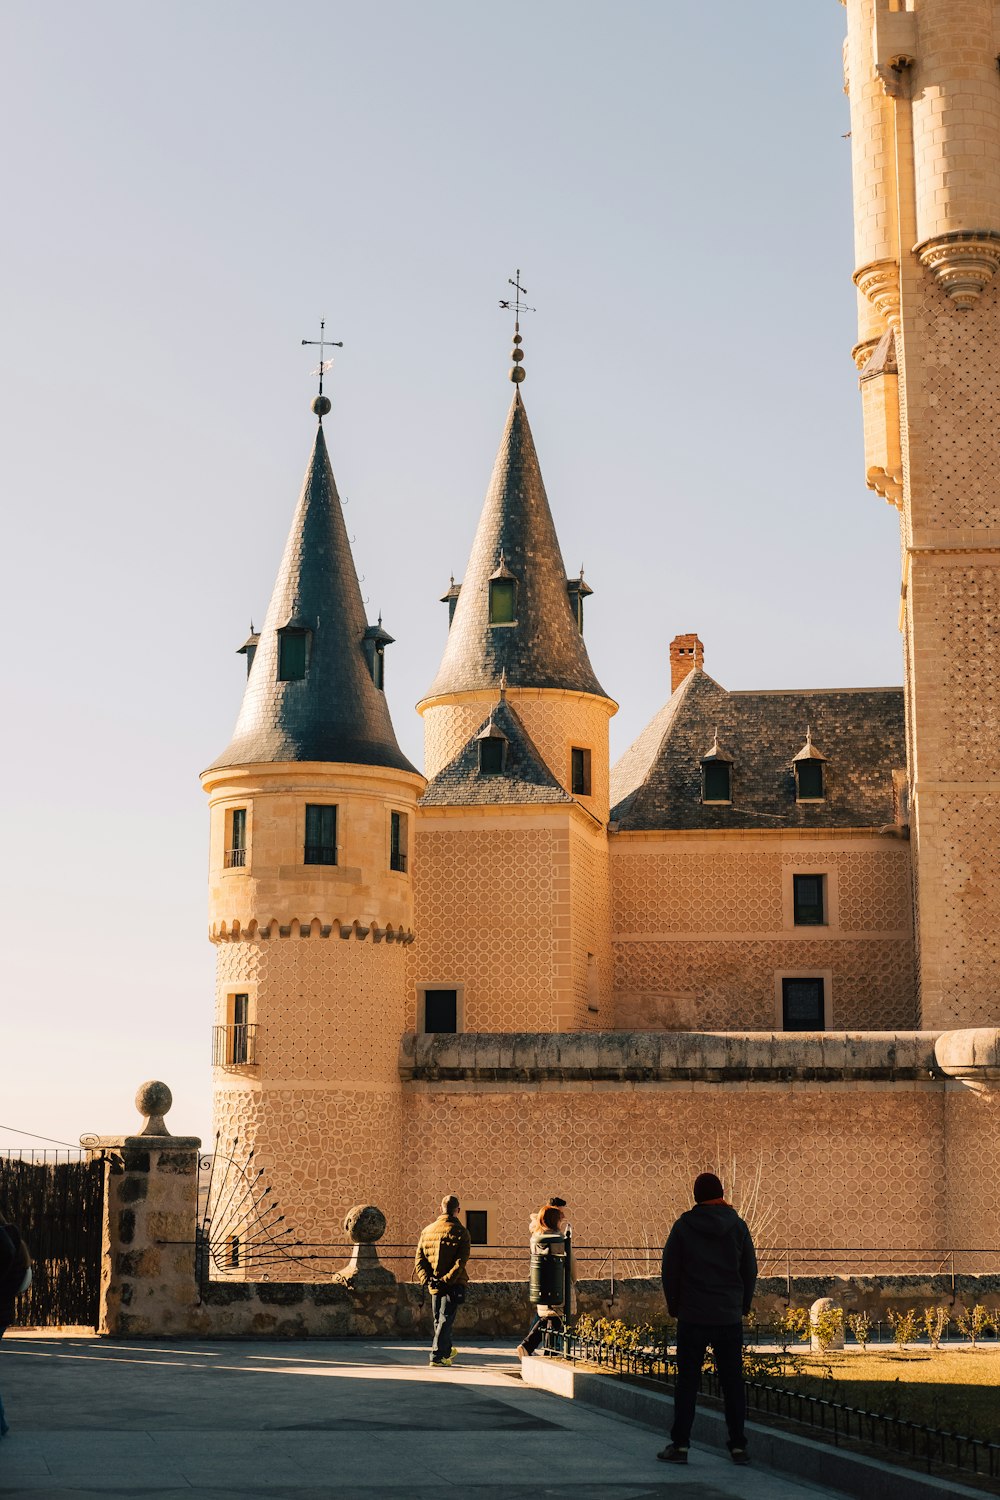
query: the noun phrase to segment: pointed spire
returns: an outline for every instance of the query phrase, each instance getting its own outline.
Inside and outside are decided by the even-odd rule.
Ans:
[[[385,698],[373,682],[364,652],[369,629],[323,430],[320,423],[257,649],[232,741],[214,763],[214,767],[283,761],[328,761],[414,770],[398,747]],[[379,627],[378,634],[385,640],[392,639]]]
[[[457,602],[442,663],[427,697],[485,688],[496,689],[504,672],[508,687],[560,688],[607,697],[594,674],[569,596],[567,577],[521,393],[515,389],[472,550]],[[502,588],[505,609],[494,608],[491,620],[491,598]]]

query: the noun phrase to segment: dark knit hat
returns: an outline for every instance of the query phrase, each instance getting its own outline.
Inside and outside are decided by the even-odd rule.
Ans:
[[[706,1172],[699,1174],[695,1181],[693,1191],[696,1204],[700,1204],[710,1200],[723,1198],[724,1192],[722,1183],[718,1176],[713,1173]]]

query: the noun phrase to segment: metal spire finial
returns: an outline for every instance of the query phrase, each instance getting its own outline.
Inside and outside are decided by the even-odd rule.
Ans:
[[[319,340],[301,339],[302,346],[312,345],[320,347],[320,365],[310,373],[319,377],[318,395],[312,401],[311,408],[321,421],[323,416],[329,413],[331,406],[330,400],[323,393],[323,376],[332,368],[333,359],[326,360],[324,356],[326,347],[343,347],[342,341],[326,340],[325,335],[325,320],[321,319]]]
[[[509,372],[509,379],[517,385],[524,381],[525,373],[522,364],[524,356],[521,346],[522,340],[519,330],[519,320],[521,312],[537,310],[533,307],[529,307],[521,298],[527,289],[520,283],[520,270],[518,267],[514,278],[508,278],[508,284],[515,287],[515,299],[501,299],[498,306],[502,309],[515,311],[515,326],[513,338],[514,347],[512,351],[513,366]]]

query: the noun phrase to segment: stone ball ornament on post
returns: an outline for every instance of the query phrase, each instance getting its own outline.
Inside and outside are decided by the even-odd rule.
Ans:
[[[344,1230],[355,1245],[348,1264],[332,1275],[332,1281],[353,1288],[370,1287],[395,1284],[397,1278],[389,1269],[381,1264],[375,1246],[385,1233],[387,1221],[385,1215],[376,1205],[353,1205],[344,1218]]]
[[[163,1118],[173,1105],[172,1091],[163,1081],[150,1080],[141,1084],[135,1095],[136,1108],[145,1119],[145,1123],[139,1134],[166,1137],[172,1135]]]

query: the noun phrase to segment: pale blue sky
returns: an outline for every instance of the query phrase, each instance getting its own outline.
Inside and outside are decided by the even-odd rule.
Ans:
[[[856,374],[848,119],[840,66],[844,11],[832,0],[592,3],[264,3],[260,0],[7,4],[0,10],[4,327],[0,377],[7,697],[3,895],[5,969],[0,1122],[60,1138],[132,1128],[135,1085],[159,1075],[175,1090],[174,1130],[209,1132],[213,953],[205,938],[207,819],[197,774],[226,744],[240,702],[247,623],[263,616],[312,439],[310,350],[321,314],[345,345],[332,377],[328,438],[369,606],[398,640],[388,656],[388,689],[400,744],[422,764],[420,723],[411,708],[430,683],[444,642],[448,575],[461,578],[508,403],[509,318],[496,307],[517,264],[538,312],[525,317],[526,400],[567,565],[593,583],[586,634],[598,677],[623,706],[611,729],[617,755],[668,696],[667,642],[680,630],[702,634],[708,670],[729,688],[867,685],[901,681],[896,515],[864,487]]]

